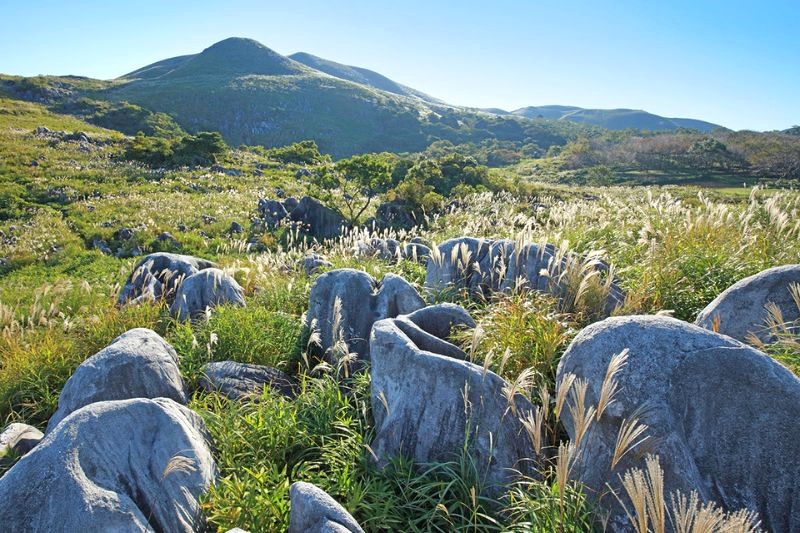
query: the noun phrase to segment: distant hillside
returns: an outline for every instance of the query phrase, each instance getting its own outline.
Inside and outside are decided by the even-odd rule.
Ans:
[[[532,106],[514,110],[513,114],[530,118],[540,118],[578,122],[614,130],[635,129],[655,131],[669,131],[684,128],[694,129],[703,132],[709,132],[722,126],[700,120],[680,118],[667,118],[644,111],[628,109],[587,109],[571,106],[549,105],[551,106]]]
[[[46,104],[58,112],[71,114],[92,123],[133,135],[140,130],[149,135],[180,132],[219,131],[231,145],[280,146],[303,140],[314,140],[321,150],[338,158],[365,152],[420,152],[439,139],[455,144],[492,145],[543,153],[552,145],[561,145],[586,132],[600,132],[600,128],[666,130],[687,127],[708,131],[716,125],[688,119],[669,119],[641,111],[625,110],[590,110],[567,106],[547,106],[524,108],[511,113],[498,109],[479,110],[449,105],[370,70],[341,64],[301,52],[288,58],[251,39],[227,38],[198,53],[165,59],[143,67],[114,80],[93,80],[88,78],[43,76],[32,78],[0,76],[0,94]]]
[[[288,57],[309,67],[333,76],[395,94],[415,97],[427,102],[441,104],[443,102],[424,93],[398,83],[376,72],[364,68],[346,65],[325,59],[303,52],[298,52]]]
[[[294,54],[301,62],[281,55],[251,39],[231,38],[215,44],[200,53],[163,60],[124,75],[106,90],[94,93],[92,97],[121,102],[129,102],[155,112],[166,113],[187,132],[220,131],[228,143],[276,146],[307,139],[315,140],[322,150],[338,157],[373,151],[415,152],[425,149],[431,142],[441,139],[455,143],[476,142],[492,139],[532,143],[545,148],[553,144],[562,144],[582,130],[578,126],[489,113],[450,106],[369,70],[343,65],[305,54]]]

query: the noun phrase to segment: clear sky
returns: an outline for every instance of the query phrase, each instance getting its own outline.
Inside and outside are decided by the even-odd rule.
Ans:
[[[196,0],[84,1],[4,0],[0,6],[0,72],[19,75],[76,74],[100,78],[114,78],[149,63],[172,56],[196,52],[229,36],[251,37],[283,54],[303,51],[344,63],[368,68],[456,105],[513,109],[529,105],[561,104],[604,108],[627,107],[647,110],[661,115],[703,119],[736,129],[779,130],[800,123],[800,0],[663,0],[611,1],[593,0],[393,1],[315,1]]]

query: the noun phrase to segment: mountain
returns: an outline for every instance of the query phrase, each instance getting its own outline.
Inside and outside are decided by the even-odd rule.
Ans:
[[[122,79],[173,79],[206,75],[225,76],[248,75],[268,75],[266,76],[301,74],[307,73],[307,68],[291,59],[277,53],[255,40],[242,38],[229,38],[215,44],[197,54],[176,57],[158,62],[123,76]]]
[[[640,110],[626,109],[587,109],[571,106],[550,105],[548,106],[532,106],[514,110],[513,114],[530,118],[541,118],[557,120],[563,120],[593,125],[612,130],[637,129],[655,131],[669,131],[681,128],[695,129],[705,133],[723,127],[718,125],[700,120],[680,118],[670,118],[664,117]]]
[[[309,67],[333,76],[395,94],[419,98],[424,101],[432,103],[442,104],[443,102],[424,93],[398,83],[376,72],[364,68],[346,65],[325,59],[303,52],[298,52],[288,57]]]
[[[217,131],[232,145],[280,146],[303,140],[314,140],[321,150],[338,158],[365,152],[419,152],[440,139],[454,144],[510,141],[544,150],[555,144],[560,145],[581,134],[607,128],[674,129],[685,126],[705,130],[715,128],[713,124],[685,119],[668,119],[640,111],[622,110],[590,110],[567,106],[548,106],[524,108],[510,113],[497,108],[484,110],[452,106],[370,70],[334,62],[305,53],[284,56],[251,39],[227,38],[197,53],[160,60],[112,80],[93,80],[88,78],[43,76],[34,78],[0,77],[0,92],[52,105],[54,110],[79,116],[94,123],[132,134],[140,130],[147,133]]]
[[[129,102],[151,111],[165,113],[188,132],[219,131],[230,144],[277,146],[308,139],[316,141],[320,149],[337,157],[372,151],[414,152],[423,150],[433,141],[443,139],[455,143],[480,142],[486,139],[522,141],[544,147],[563,143],[583,128],[568,122],[560,124],[510,115],[505,116],[448,105],[369,70],[351,67],[302,53],[287,58],[251,39],[231,38],[215,44],[199,53],[167,59],[146,66],[120,77],[105,90],[95,92],[91,97],[120,102]]]

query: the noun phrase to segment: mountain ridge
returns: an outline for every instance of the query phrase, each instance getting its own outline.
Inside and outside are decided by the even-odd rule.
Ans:
[[[637,129],[655,131],[669,131],[684,128],[694,129],[706,133],[724,127],[719,125],[698,119],[665,117],[642,110],[622,108],[612,109],[598,109],[559,105],[546,105],[544,106],[528,106],[509,112],[513,114],[530,118],[542,118],[556,120],[566,120],[590,124],[612,130]]]

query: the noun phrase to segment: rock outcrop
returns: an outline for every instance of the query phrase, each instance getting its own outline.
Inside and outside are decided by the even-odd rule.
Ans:
[[[10,453],[20,456],[24,455],[33,449],[43,438],[43,433],[36,428],[26,424],[20,423],[10,423],[0,434],[0,458]]]
[[[365,533],[349,512],[324,491],[311,483],[301,482],[294,482],[290,488],[290,521],[288,533]]]
[[[800,528],[800,493],[796,489],[800,473],[800,430],[796,422],[800,411],[800,381],[785,368],[766,355],[731,338],[669,317],[651,316],[613,317],[586,327],[572,342],[558,366],[559,383],[570,373],[588,382],[585,405],[597,405],[611,357],[628,348],[628,359],[615,378],[620,391],[583,438],[578,451],[581,460],[573,465],[573,475],[598,496],[609,486],[621,494],[619,475],[630,467],[641,467],[644,453],[657,455],[664,471],[665,497],[678,490],[687,495],[696,490],[702,500],[713,500],[727,510],[755,509],[767,531],[792,531]],[[645,441],[625,455],[612,470],[611,464],[621,426],[635,418],[647,426]],[[624,530],[630,524],[614,498],[607,495],[599,503],[611,513],[610,528]],[[562,420],[574,440],[576,425],[568,409],[562,410]]]
[[[239,400],[260,397],[266,387],[289,398],[296,397],[298,385],[290,376],[277,369],[261,365],[247,364],[230,361],[208,363],[203,370],[200,385],[204,390],[211,392],[218,392],[234,400]]]
[[[313,198],[307,196],[300,199],[299,203],[289,214],[289,218],[294,222],[300,225],[302,229],[318,239],[329,239],[338,237],[342,234],[342,230],[347,227],[346,221],[337,213]]]
[[[333,265],[322,256],[316,253],[312,253],[305,256],[302,261],[302,267],[306,275],[310,276],[318,272],[322,268],[332,267]]]
[[[205,313],[206,309],[225,304],[239,306],[244,306],[245,302],[243,289],[234,278],[218,268],[208,268],[186,278],[180,285],[170,310],[171,314],[179,320],[186,320],[199,317]]]
[[[741,280],[724,291],[700,312],[695,323],[703,328],[716,331],[746,343],[751,334],[763,342],[773,341],[773,334],[766,325],[770,316],[767,306],[774,306],[779,311],[784,323],[794,322],[800,319],[800,292],[796,301],[790,289],[793,284],[800,286],[800,265],[795,264],[771,268]],[[797,324],[788,326],[791,331],[798,331]]]
[[[111,344],[83,362],[66,382],[59,397],[58,408],[48,424],[46,433],[50,433],[69,414],[82,407],[100,401],[165,397],[185,405],[187,396],[177,363],[177,355],[171,346],[152,330],[137,327],[116,338]]]
[[[503,390],[509,384],[492,372],[458,358],[463,352],[435,335],[447,332],[446,320],[428,320],[437,310],[428,307],[411,316],[376,321],[370,337],[371,371],[371,401],[375,425],[375,437],[371,445],[380,465],[384,465],[393,457],[401,455],[422,463],[457,460],[467,440],[467,449],[475,461],[480,474],[487,482],[487,491],[498,494],[521,472],[533,476],[536,458],[530,439],[519,418],[531,412],[533,406],[522,395],[514,395],[511,405]],[[428,332],[422,329],[425,324],[430,324]]]
[[[206,440],[206,430],[200,417],[188,409],[167,398],[95,402],[74,412],[64,420],[0,479],[0,513],[3,531],[119,531],[129,532],[152,531],[189,532],[202,530],[203,520],[198,499],[216,479],[216,467]]]
[[[365,272],[351,269],[336,269],[319,276],[312,288],[309,297],[309,309],[306,315],[306,326],[319,332],[319,355],[328,358],[334,357],[332,351],[341,352],[339,348],[358,355],[360,359],[369,360],[369,336],[372,326],[376,321],[412,312],[425,306],[424,301],[414,287],[401,277],[393,274],[387,274],[380,283]],[[341,347],[336,348],[337,340],[341,343]]]
[[[169,253],[155,253],[144,257],[136,266],[127,279],[118,297],[118,305],[139,303],[144,300],[156,300],[164,298],[170,305],[173,301],[176,293],[184,279],[205,269],[216,267],[214,263],[196,257]]]
[[[552,244],[527,244],[520,246],[511,240],[491,240],[463,237],[445,241],[432,253],[427,265],[425,289],[431,293],[453,288],[466,290],[472,295],[484,298],[497,291],[506,291],[525,288],[563,298],[567,295],[570,282],[578,284],[580,280],[570,280],[572,273],[583,276],[592,272],[602,273],[606,278],[604,284],[607,294],[602,311],[603,315],[608,316],[624,302],[624,293],[615,282],[607,277],[610,273],[608,265],[596,259],[584,258],[572,253],[562,253]]]

